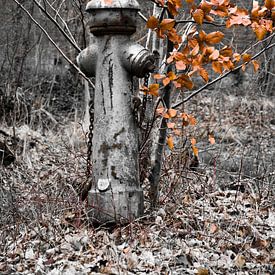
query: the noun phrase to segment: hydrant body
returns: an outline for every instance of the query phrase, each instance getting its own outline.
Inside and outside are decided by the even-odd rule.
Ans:
[[[81,52],[77,59],[81,70],[88,76],[95,76],[96,80],[95,86],[93,140],[93,184],[88,196],[89,211],[91,218],[101,223],[108,222],[127,222],[143,215],[143,192],[140,186],[138,160],[138,131],[131,105],[132,97],[134,93],[133,76],[143,77],[147,73],[153,69],[154,56],[141,46],[130,41],[130,35],[135,32],[138,3],[134,0],[129,1],[119,0],[93,0],[88,3],[86,10],[91,14],[90,31],[94,34],[95,42]]]

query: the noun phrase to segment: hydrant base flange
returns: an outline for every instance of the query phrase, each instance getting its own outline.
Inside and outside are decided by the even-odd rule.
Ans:
[[[118,223],[123,224],[128,223],[143,215],[144,211],[143,189],[134,187],[130,189],[127,186],[127,190],[109,190],[105,192],[101,192],[94,189],[90,190],[88,195],[89,217],[92,222],[99,223]]]

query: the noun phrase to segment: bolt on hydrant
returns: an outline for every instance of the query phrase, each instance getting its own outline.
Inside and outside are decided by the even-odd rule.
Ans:
[[[77,60],[81,70],[89,77],[96,76],[94,103],[93,158],[92,162],[94,183],[88,195],[89,210],[91,219],[100,223],[111,222],[128,222],[142,215],[144,207],[143,192],[139,180],[138,153],[138,128],[134,116],[131,103],[134,92],[133,77],[143,77],[154,69],[154,56],[146,49],[138,44],[131,42],[130,37],[136,30],[139,5],[136,0],[93,0],[88,2],[86,10],[89,14],[89,23],[90,31],[94,36],[94,42],[80,53]]]

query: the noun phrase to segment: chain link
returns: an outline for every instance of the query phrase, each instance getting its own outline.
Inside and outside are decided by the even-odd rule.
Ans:
[[[144,95],[143,94],[142,105],[141,110],[139,123],[139,127],[141,127],[145,117],[146,108],[148,96],[148,94],[146,91]],[[150,73],[147,73],[144,78],[144,86],[148,88],[149,85]]]
[[[87,155],[87,167],[86,174],[88,178],[91,174],[92,164],[91,165],[92,153],[92,143],[93,135],[94,117],[94,99],[91,99],[89,103],[89,114],[90,118],[89,125],[88,142]]]

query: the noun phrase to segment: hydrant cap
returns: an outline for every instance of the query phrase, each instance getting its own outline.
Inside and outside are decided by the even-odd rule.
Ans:
[[[124,9],[133,9],[138,10],[140,9],[139,6],[138,2],[135,0],[93,0],[89,1],[86,7],[86,11],[89,12],[90,10],[99,9],[106,9],[110,8],[111,9],[115,8]]]

